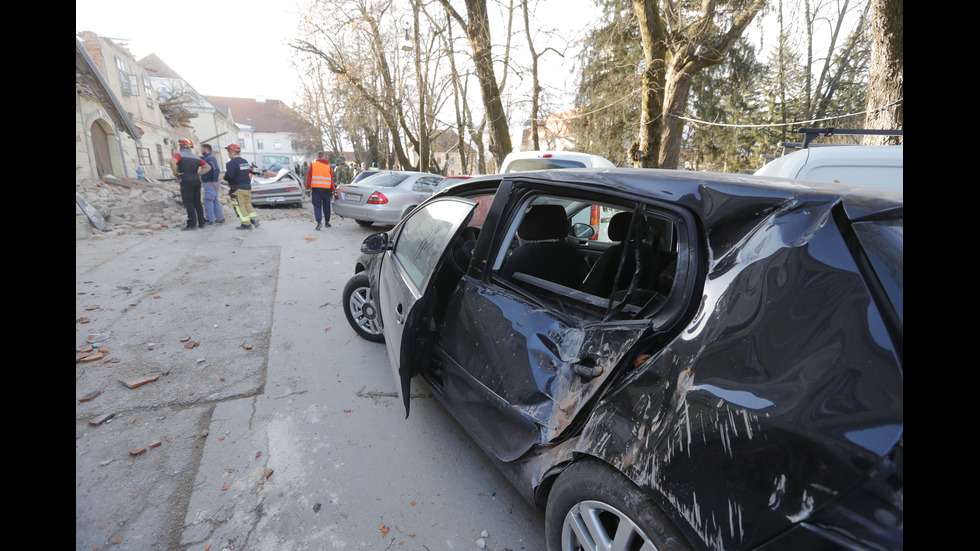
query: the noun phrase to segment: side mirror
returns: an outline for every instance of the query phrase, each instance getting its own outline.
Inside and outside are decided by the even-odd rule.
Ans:
[[[575,238],[582,239],[588,239],[595,235],[595,229],[591,225],[583,223],[575,223],[572,227],[572,234]]]
[[[390,248],[389,238],[387,232],[380,232],[368,236],[362,243],[360,250],[362,253],[369,254],[381,254]]]

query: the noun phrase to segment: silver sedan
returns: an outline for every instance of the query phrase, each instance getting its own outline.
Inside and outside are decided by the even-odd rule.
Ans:
[[[368,226],[374,223],[393,225],[430,196],[435,188],[444,178],[439,175],[423,172],[381,170],[370,177],[355,183],[336,186],[332,208],[334,213],[342,217],[354,219],[361,226]]]

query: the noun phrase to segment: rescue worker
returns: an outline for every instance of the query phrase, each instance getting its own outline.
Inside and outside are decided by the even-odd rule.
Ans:
[[[319,231],[322,227],[331,227],[330,220],[330,203],[334,185],[334,178],[330,162],[325,151],[318,152],[318,158],[311,164],[307,173],[305,185],[306,189],[311,191],[314,214],[317,224],[315,229]]]
[[[240,156],[241,147],[233,143],[226,146],[230,159],[226,164],[224,180],[229,183],[231,203],[240,221],[240,226],[236,229],[245,230],[250,230],[254,227],[260,227],[257,218],[257,214],[251,203],[251,170],[248,162]]]
[[[201,175],[209,172],[213,169],[208,163],[192,151],[193,143],[190,139],[180,139],[179,144],[179,152],[174,154],[169,163],[172,170],[179,180],[182,201],[187,212],[187,224],[182,230],[194,230],[205,227],[206,221],[203,206],[201,199],[202,185]],[[202,167],[206,169],[202,172],[200,171]]]

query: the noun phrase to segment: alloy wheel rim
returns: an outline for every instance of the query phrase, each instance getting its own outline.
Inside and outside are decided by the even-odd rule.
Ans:
[[[376,312],[370,298],[370,287],[361,287],[354,290],[350,298],[348,306],[356,325],[368,333],[376,335],[381,333],[376,320]]]
[[[628,516],[611,505],[598,501],[587,500],[578,503],[569,510],[565,517],[562,529],[562,538],[561,547],[562,551],[656,551],[657,547],[644,535],[642,531]]]

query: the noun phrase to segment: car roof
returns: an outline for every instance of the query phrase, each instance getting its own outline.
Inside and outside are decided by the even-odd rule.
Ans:
[[[536,150],[532,151],[514,151],[506,155],[501,165],[501,172],[516,160],[527,159],[536,159],[549,158],[557,160],[568,160],[577,161],[592,167],[614,167],[615,165],[607,159],[601,156],[592,154],[568,151],[542,150]]]
[[[538,183],[563,185],[587,191],[598,191],[605,194],[641,196],[650,200],[679,204],[692,211],[709,225],[734,218],[758,217],[760,213],[802,202],[831,205],[841,203],[850,218],[856,219],[903,208],[903,193],[880,188],[845,186],[838,184],[763,177],[754,175],[688,171],[683,170],[630,168],[600,169],[583,168],[521,172],[482,176],[455,184],[444,191],[454,195],[485,187],[490,180],[519,180]]]
[[[808,177],[801,172],[806,168],[806,174],[813,174],[823,166],[841,167],[842,172],[848,167],[852,170],[862,167],[873,170],[903,169],[903,146],[898,145],[882,146],[864,146],[860,145],[848,146],[831,145],[831,146],[813,146],[798,150],[773,160],[756,171],[754,175],[793,178],[801,178]]]

